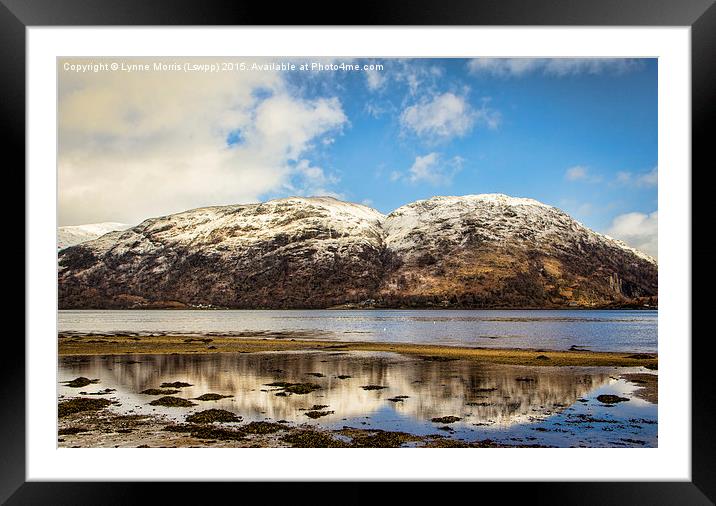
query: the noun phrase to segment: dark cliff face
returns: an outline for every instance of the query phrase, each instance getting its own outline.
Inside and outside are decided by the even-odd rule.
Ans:
[[[560,211],[528,200],[479,196],[430,199],[405,206],[386,217],[372,209],[327,198],[287,199],[254,205],[205,208],[149,220],[129,230],[107,234],[99,239],[62,250],[59,259],[59,308],[132,308],[212,306],[236,308],[322,308],[348,304],[366,307],[594,307],[642,303],[657,295],[657,266],[652,260],[585,228]]]

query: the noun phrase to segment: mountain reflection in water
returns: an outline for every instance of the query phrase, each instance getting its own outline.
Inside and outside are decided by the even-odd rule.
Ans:
[[[635,398],[618,406],[605,406],[593,400],[599,392],[629,393],[628,384],[614,376],[614,368],[531,367],[482,364],[466,360],[438,362],[388,353],[358,352],[316,352],[248,354],[149,355],[61,358],[59,380],[64,381],[80,376],[100,379],[100,383],[77,390],[60,384],[59,395],[74,396],[81,391],[92,392],[109,388],[116,389],[109,396],[121,404],[110,409],[125,413],[160,415],[180,421],[192,412],[210,408],[226,409],[241,415],[245,421],[270,419],[335,428],[354,426],[406,431],[418,434],[436,434],[440,428],[447,436],[470,440],[488,437],[504,441],[517,440],[563,446],[588,444],[593,446],[606,445],[620,435],[631,441],[637,433],[646,445],[656,445],[656,425],[637,429],[625,426],[627,417],[652,418],[655,425],[656,406]],[[138,393],[174,381],[188,382],[193,386],[180,389],[179,397],[194,398],[209,392],[232,396],[218,401],[200,402],[192,408],[166,408],[147,405],[154,397]],[[280,395],[282,388],[267,385],[276,381],[318,384],[321,388],[305,395],[296,394]],[[614,424],[599,426],[581,424],[579,417],[612,417]],[[447,431],[444,423],[433,423],[431,419],[446,416],[460,417]],[[314,420],[305,415],[316,404],[329,413]],[[369,384],[387,388],[371,390],[360,388]]]

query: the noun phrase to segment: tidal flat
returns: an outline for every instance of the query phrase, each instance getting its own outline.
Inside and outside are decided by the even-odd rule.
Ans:
[[[201,337],[181,335],[161,334],[141,335],[85,333],[66,332],[58,335],[59,356],[82,355],[171,354],[203,354],[248,353],[275,351],[362,351],[389,352],[421,357],[434,361],[469,360],[499,364],[543,366],[605,366],[636,367],[643,366],[653,370],[658,367],[657,353],[638,353],[593,351],[575,348],[566,350],[492,348],[367,341],[348,342],[313,339],[310,332],[271,332],[245,333],[241,335]]]
[[[206,337],[201,340],[178,336],[60,335],[58,403],[60,413],[58,443],[60,447],[657,447],[657,358],[655,354],[533,350],[502,350],[381,343],[340,343],[290,337]]]

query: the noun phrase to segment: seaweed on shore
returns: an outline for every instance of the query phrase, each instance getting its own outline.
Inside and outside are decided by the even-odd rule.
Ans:
[[[179,388],[192,386],[193,385],[185,382],[178,381],[174,381],[176,382],[165,382],[160,385],[163,388]]]
[[[367,391],[376,390],[380,390],[388,388],[387,386],[375,385],[365,385],[360,387],[362,388],[362,389]]]
[[[351,446],[359,448],[394,448],[401,447],[404,443],[421,441],[423,438],[404,432],[394,432],[379,430],[372,430],[368,432],[359,432],[353,435]]]
[[[162,429],[163,431],[181,433],[189,433],[202,426],[194,424],[177,424],[175,425],[167,425]]]
[[[240,430],[227,429],[223,428],[219,428],[212,426],[198,426],[191,431],[190,436],[200,439],[213,440],[241,440],[245,439],[246,433]]]
[[[277,381],[265,385],[270,386],[278,387],[283,389],[284,393],[303,394],[307,394],[314,391],[322,388],[321,386],[313,383],[295,383]]]
[[[597,400],[605,404],[613,404],[621,402],[629,401],[629,398],[623,397],[616,395],[604,394],[597,396]]]
[[[225,422],[237,422],[242,419],[230,411],[219,409],[210,409],[208,410],[200,411],[192,414],[186,417],[186,421],[189,423],[202,423]]]
[[[472,446],[464,441],[463,441],[446,437],[439,437],[441,438],[436,438],[429,441],[423,446],[426,448],[468,448]]]
[[[320,405],[314,404],[312,407],[308,408],[299,408],[299,411],[312,411],[322,410],[330,406],[328,405]]]
[[[80,398],[68,399],[70,400],[63,401],[58,404],[58,417],[61,418],[72,414],[84,411],[94,411],[102,409],[113,403],[106,399],[100,398],[96,399]]]
[[[308,411],[304,414],[309,417],[313,419],[315,419],[329,415],[334,413],[334,411],[323,411],[311,410],[313,411]]]
[[[316,390],[321,389],[321,386],[313,383],[297,383],[285,388],[286,392],[297,394],[307,394]]]
[[[79,394],[82,395],[107,395],[111,393],[116,391],[116,389],[106,388],[106,389],[95,392],[90,392],[80,391]]]
[[[293,432],[281,438],[281,441],[285,442],[294,447],[303,448],[344,448],[349,446],[349,445],[325,433],[311,430]]]
[[[224,395],[213,393],[207,393],[193,399],[196,399],[194,400],[207,401],[214,401],[219,400],[225,398],[229,398],[233,396],[229,395]]]
[[[173,395],[180,392],[178,391],[180,390],[170,389],[165,389],[149,388],[151,389],[146,389],[140,392],[141,394],[150,395]]]
[[[443,417],[436,417],[431,419],[432,422],[437,423],[443,423],[447,424],[456,422],[461,420],[461,418],[456,416],[445,416]]]
[[[89,429],[84,428],[80,427],[66,427],[68,428],[63,428],[58,430],[58,435],[74,435],[80,433],[84,433],[89,432]]]
[[[445,362],[458,360],[458,358],[445,356],[425,355],[421,355],[423,356],[419,356],[419,358],[425,361],[441,362]]]
[[[281,424],[263,421],[253,421],[246,425],[240,427],[240,430],[248,434],[267,434],[277,432],[283,430],[287,430],[285,426]]]
[[[89,378],[83,377],[79,377],[70,381],[64,382],[67,386],[74,388],[78,388],[93,384],[99,383],[100,379],[94,379],[90,380]]]
[[[196,406],[196,404],[186,399],[170,396],[166,396],[158,399],[152,400],[149,404],[154,406],[177,407],[187,407]]]

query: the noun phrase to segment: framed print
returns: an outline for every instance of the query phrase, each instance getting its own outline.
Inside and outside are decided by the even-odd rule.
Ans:
[[[527,499],[537,490],[567,503],[710,504],[713,499],[713,443],[707,341],[691,338],[692,165],[704,162],[713,107],[715,8],[706,2],[549,3],[524,11],[517,2],[443,5],[420,1],[405,12],[392,5],[362,9],[352,20],[323,20],[225,3],[2,2],[5,142],[26,169],[26,328],[24,348],[11,341],[4,381],[2,499],[16,505],[66,497],[70,503],[125,502],[137,481],[432,481],[531,482],[514,488]],[[185,485],[153,484],[171,497],[185,498]]]

